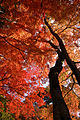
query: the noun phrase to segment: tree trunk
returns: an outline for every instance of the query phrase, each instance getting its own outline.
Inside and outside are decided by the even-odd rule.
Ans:
[[[70,58],[67,52],[62,40],[58,35],[59,34],[57,34],[53,31],[51,27],[46,20],[47,19],[44,19],[45,23],[49,29],[52,35],[56,38],[59,43],[59,45],[64,57],[65,58],[67,63],[73,72],[74,76],[75,74],[76,80],[77,80],[79,85],[80,85],[80,71],[79,71],[74,63]]]
[[[58,76],[62,69],[62,62],[65,58],[66,60],[66,61],[69,66],[73,72],[74,76],[75,74],[76,80],[77,80],[79,85],[80,85],[80,71],[79,71],[74,63],[70,58],[67,52],[62,40],[58,35],[59,34],[57,34],[53,31],[51,27],[46,20],[46,18],[44,18],[45,23],[49,29],[51,33],[57,40],[59,44],[60,49],[57,48],[54,44],[49,41],[49,44],[55,49],[59,51],[60,54],[60,51],[62,55],[59,55],[58,53],[58,57],[59,57],[57,61],[56,60],[56,65],[50,69],[49,75],[50,85],[50,92],[52,97],[53,103],[53,116],[54,120],[71,120],[69,113],[69,111],[65,102],[62,96],[62,95],[59,84],[58,77]],[[63,56],[64,58],[61,57]]]
[[[71,120],[70,116],[69,111],[65,102],[62,96],[62,95],[59,84],[58,77],[58,76],[62,69],[62,64],[61,60],[63,59],[59,58],[58,59],[56,62],[56,65],[50,69],[49,76],[49,78],[50,82],[49,80],[50,84],[50,92],[52,97],[53,103],[53,119],[56,120]]]

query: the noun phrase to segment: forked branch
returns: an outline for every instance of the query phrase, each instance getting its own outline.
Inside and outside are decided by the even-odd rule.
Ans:
[[[77,80],[79,85],[80,85],[80,73],[73,61],[71,60],[67,52],[62,40],[57,33],[56,34],[46,20],[46,18],[44,19],[45,23],[49,29],[52,35],[56,38],[59,43],[60,48],[64,57],[65,58],[67,63],[73,72],[73,73],[75,76]]]

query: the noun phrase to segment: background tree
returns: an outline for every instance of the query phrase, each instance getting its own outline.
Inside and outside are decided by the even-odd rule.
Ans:
[[[20,114],[24,116],[26,118],[28,118],[35,115],[33,104],[36,101],[38,104],[38,106],[42,106],[44,103],[43,99],[43,94],[41,94],[42,96],[41,98],[38,94],[40,92],[44,93],[44,88],[41,87],[43,83],[43,86],[48,80],[48,72],[50,77],[49,68],[51,68],[50,71],[53,75],[53,67],[55,72],[56,69],[57,76],[54,75],[55,80],[54,81],[51,75],[51,78],[54,83],[50,83],[51,87],[52,97],[54,95],[52,91],[56,82],[57,87],[58,86],[59,90],[58,94],[62,97],[61,92],[62,89],[64,92],[64,85],[70,77],[71,83],[68,85],[72,84],[71,89],[79,98],[78,90],[76,93],[75,90],[77,87],[79,90],[80,80],[80,74],[78,68],[80,67],[80,63],[78,63],[80,60],[80,47],[79,28],[80,30],[79,21],[79,0],[69,1],[61,0],[55,1],[57,0],[40,0],[28,0],[30,1],[22,0],[1,0],[0,3],[0,94],[1,94],[9,100],[6,105],[7,105],[7,109],[6,112],[10,112],[15,114],[17,120],[19,118]],[[64,80],[60,78],[60,74],[63,74],[65,71],[65,75],[64,79],[67,80],[64,83]],[[77,109],[79,100],[75,99],[77,100]],[[59,120],[62,116],[60,113]],[[53,115],[57,117],[57,113]],[[20,102],[23,101],[24,98],[25,102]],[[59,82],[58,84],[58,79],[59,78]],[[70,91],[68,87],[67,87],[69,91]],[[59,85],[60,82],[60,88]],[[53,100],[55,100],[54,97]],[[54,67],[52,66],[55,65]],[[65,98],[66,100],[66,95]],[[58,113],[58,108],[57,111]]]

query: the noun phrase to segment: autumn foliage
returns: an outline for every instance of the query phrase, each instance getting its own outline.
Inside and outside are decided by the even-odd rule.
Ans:
[[[79,0],[23,0],[1,0],[0,3],[0,96],[4,97],[5,100],[6,98],[6,106],[5,106],[0,97],[0,112],[4,112],[3,108],[6,108],[5,112],[13,115],[11,116],[19,120],[21,119],[21,117],[25,117],[25,119],[31,119],[35,117],[35,115],[37,120],[40,118],[44,117],[44,120],[47,120],[46,115],[50,116],[47,113],[50,108],[46,108],[42,109],[37,112],[35,110],[34,103],[36,102],[38,107],[40,107],[46,104],[43,99],[45,95],[50,97],[49,90],[46,92],[44,87],[47,82],[49,81],[48,74],[51,67],[54,66],[57,59],[58,58],[57,49],[52,47],[52,43],[60,49],[60,45],[57,39],[51,33],[48,26],[45,24],[44,20],[45,16],[48,23],[56,34],[58,34],[63,41],[64,45],[71,60],[74,61],[78,69],[80,68],[80,55],[80,36],[79,32],[80,28],[79,17],[80,17],[79,10],[80,9],[79,4]],[[72,116],[72,115],[76,117],[77,115],[77,111],[79,111],[80,110],[79,106],[80,98],[80,88],[78,84],[77,83],[76,77],[77,76],[73,75],[75,82],[75,84],[72,77],[71,76],[73,72],[70,68],[65,59],[63,62],[63,68],[60,74],[59,75],[59,79],[60,87],[62,91],[64,98]],[[47,119],[49,120],[53,120],[53,116],[51,112],[51,118]],[[42,112],[43,116],[39,113]],[[72,90],[70,92],[70,86]],[[73,86],[74,83],[74,88]],[[43,112],[46,111],[45,113]]]

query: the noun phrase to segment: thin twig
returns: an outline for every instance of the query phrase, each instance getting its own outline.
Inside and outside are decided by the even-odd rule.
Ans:
[[[72,72],[66,79],[60,82],[61,83],[65,81],[74,74]]]
[[[73,87],[75,83],[75,81],[73,77],[73,73],[71,76],[73,80],[73,83],[70,90],[64,95],[64,99],[67,94],[68,96],[68,94],[72,89],[73,91]]]
[[[6,37],[4,37],[0,36],[0,37],[4,39],[5,41],[6,42],[10,45],[18,50],[19,50],[20,53],[23,59],[25,60],[24,56],[22,55],[21,51],[24,52],[26,51],[22,50],[19,48],[15,46],[6,40]]]
[[[72,92],[80,99],[80,97],[75,93],[73,89],[72,88]]]

